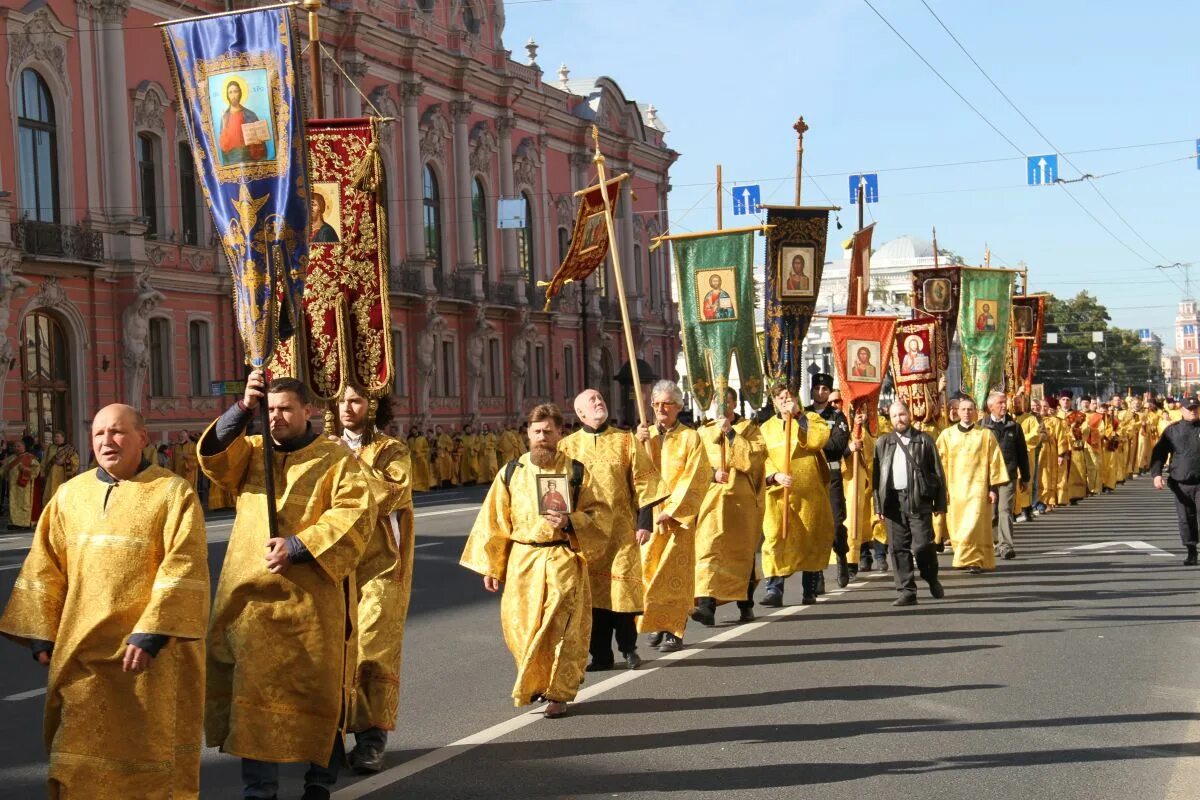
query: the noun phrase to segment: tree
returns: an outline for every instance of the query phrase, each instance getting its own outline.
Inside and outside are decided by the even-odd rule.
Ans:
[[[1054,344],[1043,343],[1035,380],[1045,383],[1047,394],[1063,389],[1070,389],[1083,394],[1124,394],[1130,387],[1136,394],[1162,386],[1161,367],[1150,347],[1142,343],[1134,331],[1109,326],[1111,320],[1105,307],[1086,291],[1082,291],[1066,301],[1049,295],[1046,304],[1046,333],[1058,333],[1058,342]],[[1103,332],[1103,342],[1093,341],[1093,332]],[[1097,354],[1094,362],[1086,356],[1090,352]]]

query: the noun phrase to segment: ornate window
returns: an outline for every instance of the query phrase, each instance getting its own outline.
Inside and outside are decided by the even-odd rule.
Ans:
[[[194,320],[189,323],[189,363],[191,375],[191,390],[192,396],[208,395],[211,378],[209,325],[207,321],[199,320]]]
[[[548,395],[547,367],[544,346],[539,344],[535,348],[535,373],[536,383],[535,392],[537,397],[544,397]]]
[[[425,233],[426,258],[434,262],[440,269],[442,265],[442,234],[440,208],[440,192],[437,178],[431,166],[426,164],[424,171],[423,190],[423,209]]]
[[[557,230],[558,256],[558,263],[561,265],[566,259],[570,244],[570,233],[566,227],[559,227]]]
[[[405,397],[408,393],[406,368],[407,362],[405,350],[404,330],[397,328],[391,331],[393,363],[393,394]]]
[[[474,262],[477,267],[486,267],[488,263],[488,242],[487,205],[486,194],[480,178],[475,178],[472,183],[472,222],[474,234]]]
[[[18,139],[21,215],[32,220],[56,223],[60,220],[56,128],[54,104],[48,86],[39,74],[30,68],[21,73],[20,102],[18,113]]]
[[[640,244],[635,244],[633,250],[633,263],[632,268],[634,280],[634,291],[635,295],[640,295],[643,287],[643,277],[642,248]]]
[[[194,246],[200,244],[198,201],[199,185],[191,150],[185,142],[178,145],[178,156],[177,160],[180,184],[181,214],[181,239],[184,244]]]
[[[146,234],[148,238],[156,238],[159,233],[158,180],[158,143],[156,137],[147,133],[139,133],[137,137],[138,177],[141,215],[147,220]]]
[[[563,354],[564,376],[564,396],[568,399],[573,399],[576,393],[575,378],[575,363],[574,346],[570,344],[565,344]]]
[[[417,0],[417,4],[421,11],[428,13],[433,11],[435,7],[435,0]]]
[[[169,320],[161,317],[155,317],[150,320],[149,330],[150,346],[150,362],[151,396],[160,397],[170,396],[172,392],[170,351],[171,341]]]
[[[27,429],[36,436],[57,429],[63,430],[70,440],[71,433],[69,429],[70,411],[69,405],[70,389],[67,355],[67,340],[60,321],[46,313],[35,311],[26,316],[22,325],[21,359],[22,375],[23,413]]]
[[[500,338],[490,338],[488,342],[488,397],[503,397],[503,368]]]
[[[518,232],[517,244],[518,248],[518,262],[521,274],[531,285],[536,281],[534,250],[533,221],[533,211],[531,199],[528,194],[523,192],[522,197],[524,204],[524,225]]]
[[[442,354],[440,396],[449,398],[458,396],[458,367],[456,343],[453,339],[443,339],[441,343]]]

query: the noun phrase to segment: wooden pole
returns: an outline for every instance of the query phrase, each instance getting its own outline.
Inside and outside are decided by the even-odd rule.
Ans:
[[[785,425],[785,455],[788,470],[787,474],[790,478],[791,461],[793,449],[792,438],[792,430],[793,424],[792,413],[789,411],[784,413]],[[786,540],[788,535],[788,522],[790,514],[790,486],[784,486],[782,516],[781,539]]]
[[[802,174],[803,172],[803,140],[804,134],[809,128],[806,124],[802,115],[792,128],[797,132],[796,172],[795,179],[795,205],[800,207],[801,203]]]
[[[322,6],[322,0],[303,0],[302,6],[308,15],[309,45],[309,59],[312,84],[312,117],[319,119],[324,117],[324,101],[323,90],[324,86],[322,72],[319,23],[319,12]]]
[[[723,226],[723,190],[722,167],[719,163],[716,167],[716,185],[717,207],[717,213],[716,220],[717,230],[722,230]]]
[[[595,148],[593,160],[596,166],[605,217],[610,250],[614,268],[614,279],[618,302],[621,313],[634,392],[640,423],[646,425],[638,362],[624,289],[622,272],[615,234],[611,202],[607,192],[605,161],[600,149],[598,127],[593,125],[592,132]]]

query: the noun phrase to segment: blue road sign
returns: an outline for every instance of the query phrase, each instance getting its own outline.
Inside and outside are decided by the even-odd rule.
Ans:
[[[878,177],[877,173],[868,173],[859,175],[853,175],[849,176],[850,203],[854,204],[858,202],[858,191],[860,182],[865,182],[864,195],[865,202],[870,203],[878,202],[879,197],[878,188]]]
[[[1052,154],[1027,157],[1027,166],[1028,185],[1033,186],[1054,184],[1058,178],[1058,170],[1057,155]]]
[[[733,215],[758,214],[761,196],[759,185],[745,185],[743,186],[734,186],[732,190],[733,198]]]
[[[1147,340],[1151,339],[1151,329],[1138,329],[1138,335],[1140,340]]]

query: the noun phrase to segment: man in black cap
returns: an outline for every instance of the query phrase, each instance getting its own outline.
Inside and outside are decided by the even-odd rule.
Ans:
[[[843,588],[849,584],[848,549],[848,539],[846,525],[846,506],[841,471],[843,458],[851,453],[850,430],[846,416],[829,402],[833,387],[833,377],[825,373],[815,373],[811,382],[812,404],[804,410],[820,415],[830,428],[830,437],[823,449],[830,471],[829,496],[834,518],[834,540],[833,549],[837,559],[838,571],[838,585]]]
[[[1175,497],[1180,536],[1187,553],[1184,566],[1196,566],[1198,545],[1197,506],[1200,501],[1200,401],[1195,396],[1183,399],[1181,410],[1181,419],[1167,426],[1152,451],[1150,471],[1156,489],[1170,488]],[[1162,473],[1168,457],[1170,457],[1169,474],[1165,481]]]

